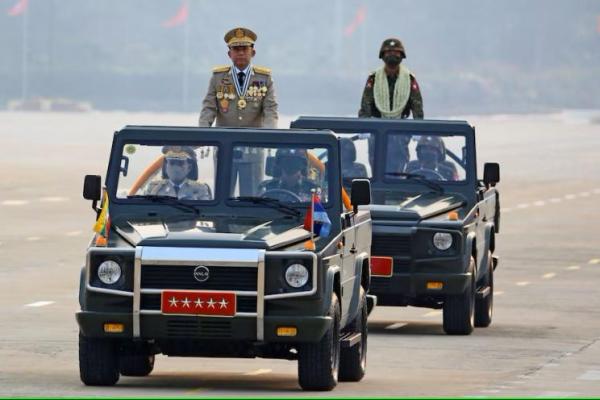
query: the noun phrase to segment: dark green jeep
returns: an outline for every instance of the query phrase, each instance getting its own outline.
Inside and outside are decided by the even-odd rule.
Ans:
[[[370,292],[377,296],[378,305],[428,307],[443,310],[443,327],[447,334],[470,334],[474,327],[488,327],[492,319],[494,273],[498,260],[494,253],[496,235],[499,231],[499,193],[495,186],[499,179],[499,165],[494,163],[485,163],[483,180],[478,179],[474,128],[464,121],[400,120],[302,117],[291,124],[293,128],[332,129],[341,139],[342,174],[348,184],[354,178],[370,178],[374,198],[369,208],[373,217],[372,280]]]
[[[87,251],[87,262],[81,273],[80,298],[81,311],[76,314],[79,330],[80,379],[87,385],[113,385],[121,376],[146,376],[152,371],[155,355],[213,357],[259,357],[298,360],[299,384],[306,390],[331,390],[339,380],[359,381],[365,373],[367,342],[367,297],[370,279],[371,218],[368,210],[359,211],[356,206],[370,203],[369,180],[356,180],[352,185],[352,209],[344,208],[338,138],[330,132],[305,132],[290,130],[214,129],[128,126],[115,134],[103,192],[100,176],[86,176],[83,197],[92,201],[98,217],[96,238]],[[310,206],[312,218],[304,221]],[[100,209],[95,203],[103,197]]]

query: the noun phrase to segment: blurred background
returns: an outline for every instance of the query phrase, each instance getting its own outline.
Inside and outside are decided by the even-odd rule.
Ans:
[[[69,99],[50,106],[57,108],[92,108],[98,110],[193,112],[199,110],[213,65],[229,63],[223,38],[225,31],[237,26],[247,26],[258,34],[254,64],[272,67],[282,113],[290,115],[307,114],[356,115],[367,74],[379,66],[378,49],[383,39],[394,35],[402,40],[408,53],[405,63],[417,77],[423,92],[426,116],[466,114],[553,112],[558,110],[600,108],[600,0],[540,0],[518,1],[462,0],[452,2],[388,0],[312,0],[288,1],[132,0],[0,0],[0,107],[10,109],[45,107],[43,99]]]

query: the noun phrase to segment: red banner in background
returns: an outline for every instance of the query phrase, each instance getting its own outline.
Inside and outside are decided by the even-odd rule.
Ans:
[[[12,16],[17,16],[22,14],[26,12],[28,7],[28,0],[20,0],[16,3],[8,10],[7,15]]]
[[[351,36],[361,24],[365,21],[367,12],[367,6],[361,5],[357,10],[355,15],[352,21],[345,27],[344,32],[344,36]]]
[[[183,24],[187,22],[189,15],[189,5],[187,0],[184,0],[181,5],[177,13],[167,20],[162,23],[163,28],[172,28]]]

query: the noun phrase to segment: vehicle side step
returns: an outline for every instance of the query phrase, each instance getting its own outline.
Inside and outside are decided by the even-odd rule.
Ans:
[[[493,269],[495,270],[498,265],[499,261],[499,257],[494,255],[493,254],[492,259]]]
[[[341,337],[340,342],[341,348],[348,348],[352,347],[357,344],[361,341],[362,334],[359,332],[355,332],[357,333],[349,333]]]
[[[482,288],[477,291],[476,295],[477,299],[483,299],[487,297],[491,292],[491,290],[489,286],[484,287],[486,288]]]
[[[367,312],[369,316],[377,304],[377,296],[373,295],[368,295],[366,296],[367,302]]]

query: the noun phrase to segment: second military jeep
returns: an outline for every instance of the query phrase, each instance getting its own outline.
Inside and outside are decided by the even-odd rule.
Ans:
[[[341,139],[342,173],[348,185],[353,178],[369,178],[372,184],[373,201],[369,208],[373,217],[372,276],[371,293],[376,294],[378,305],[428,307],[443,310],[443,327],[447,334],[470,334],[474,326],[485,327],[490,325],[492,318],[494,283],[494,272],[499,260],[494,254],[500,219],[499,193],[495,186],[499,181],[499,166],[495,163],[485,163],[482,180],[478,179],[474,128],[464,121],[402,120],[302,117],[291,124],[293,128],[332,129]]]
[[[298,360],[299,384],[306,390],[331,390],[339,380],[359,381],[365,373],[367,344],[367,298],[370,276],[371,221],[369,212],[355,208],[370,202],[370,183],[359,179],[352,186],[354,208],[343,207],[338,139],[331,133],[274,130],[178,128],[129,126],[115,133],[103,193],[99,176],[85,176],[84,197],[91,200],[98,215],[96,238],[87,251],[87,262],[81,273],[79,322],[79,355],[81,380],[88,385],[113,385],[121,376],[147,376],[153,369],[155,355],[213,357],[259,357]],[[308,207],[314,208],[307,231],[305,217]],[[101,208],[95,204],[102,197]]]

